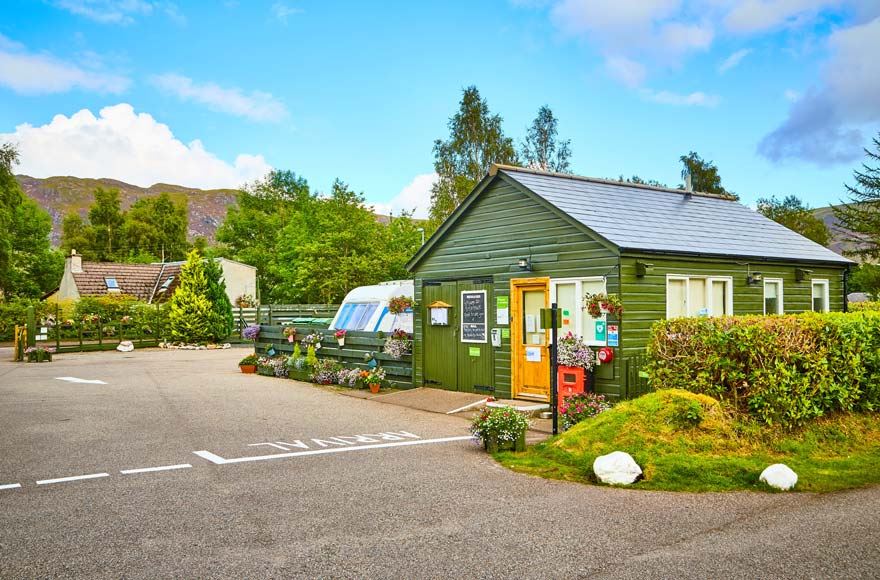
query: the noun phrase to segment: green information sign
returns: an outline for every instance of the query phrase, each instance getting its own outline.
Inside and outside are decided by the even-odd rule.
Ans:
[[[503,339],[509,339],[510,337],[510,329],[508,328],[505,328],[501,329],[501,334]]]
[[[595,320],[595,340],[603,343],[606,341],[607,329],[605,321],[601,320]]]
[[[504,295],[496,296],[496,304],[498,309],[505,309],[509,307],[509,296]]]
[[[469,347],[469,356],[474,357],[480,357],[481,353],[480,348],[478,347]]]

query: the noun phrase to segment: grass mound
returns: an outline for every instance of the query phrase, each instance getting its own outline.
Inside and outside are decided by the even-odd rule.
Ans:
[[[817,419],[795,430],[772,427],[743,419],[725,410],[719,402],[707,396],[680,390],[661,390],[617,405],[612,409],[577,425],[565,433],[533,447],[524,453],[500,453],[495,456],[502,464],[514,470],[543,477],[593,483],[592,463],[597,456],[620,450],[631,454],[644,471],[644,479],[631,487],[644,489],[689,491],[768,490],[758,479],[761,471],[772,463],[785,463],[799,475],[796,490],[825,492],[880,483],[880,413],[841,413]]]

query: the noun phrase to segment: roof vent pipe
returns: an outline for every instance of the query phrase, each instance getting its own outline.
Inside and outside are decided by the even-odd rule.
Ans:
[[[685,196],[686,198],[690,198],[693,192],[692,176],[690,172],[686,172],[684,176],[686,193]]]

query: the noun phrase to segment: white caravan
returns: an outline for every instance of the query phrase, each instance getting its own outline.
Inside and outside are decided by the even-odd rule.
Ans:
[[[342,329],[354,331],[365,331],[372,332],[381,331],[387,333],[400,329],[409,333],[413,333],[413,314],[411,310],[397,314],[390,314],[389,309],[389,303],[392,298],[403,296],[413,299],[414,295],[414,286],[412,280],[399,280],[381,283],[377,285],[357,287],[348,293],[336,314],[329,328],[333,330]]]

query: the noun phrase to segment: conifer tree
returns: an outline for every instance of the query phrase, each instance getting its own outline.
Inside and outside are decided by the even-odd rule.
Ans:
[[[172,341],[190,343],[203,343],[212,339],[214,334],[212,325],[215,321],[215,315],[208,297],[208,282],[203,261],[197,250],[193,250],[188,254],[186,263],[181,267],[180,276],[180,284],[171,299],[169,317],[170,333]]]
[[[854,243],[855,249],[850,253],[870,259],[880,258],[880,132],[873,140],[875,152],[865,148],[866,160],[862,165],[862,169],[853,171],[855,185],[845,185],[850,198],[847,204],[835,207],[834,211],[841,227],[847,231],[846,241]]]
[[[221,267],[214,259],[209,259],[204,262],[204,270],[207,280],[206,296],[212,306],[212,337],[214,341],[220,341],[225,339],[232,333],[234,322],[231,303],[228,297]]]

